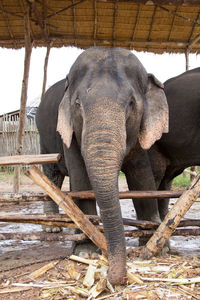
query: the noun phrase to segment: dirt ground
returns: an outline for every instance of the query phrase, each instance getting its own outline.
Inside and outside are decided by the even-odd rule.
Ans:
[[[9,286],[12,277],[22,276],[22,273],[30,273],[51,261],[55,260],[59,260],[60,269],[63,269],[63,264],[72,252],[73,246],[72,242],[41,242],[35,241],[29,242],[13,240],[3,241],[0,240],[0,288],[5,287],[5,282]],[[181,259],[181,264],[185,257],[190,260],[197,259],[199,265],[200,261],[200,237],[173,237],[170,239],[171,243],[171,254],[176,255]],[[41,225],[27,224],[6,223],[0,222],[0,233],[13,232],[18,233],[22,232],[27,233],[38,232],[42,230]],[[21,204],[6,205],[8,204],[1,205],[1,211],[10,212],[16,212],[20,214],[29,213],[42,213],[42,202],[35,202],[27,205]],[[39,296],[38,289],[29,289],[28,291],[5,294],[1,295],[1,289],[0,292],[0,299],[44,299]],[[20,192],[42,192],[40,188],[35,185],[30,179],[25,176],[23,176],[20,189]],[[135,218],[135,212],[131,200],[129,199],[121,201],[122,213],[123,217]],[[200,202],[196,202],[191,208],[185,217],[187,218],[198,219],[200,218]],[[12,181],[11,180],[7,182],[0,182],[0,188],[1,192],[12,192]],[[127,238],[127,248],[134,248],[138,247],[138,242],[137,238]],[[127,190],[127,185],[125,179],[120,179],[120,191]],[[45,298],[48,299],[81,299],[80,295],[73,298],[63,297],[57,298],[53,296]],[[68,180],[67,177],[64,183],[63,190],[68,190]],[[178,298],[181,299],[200,299],[200,295],[195,298]],[[107,297],[107,299],[126,299],[124,298],[115,298]],[[144,298],[138,298],[139,299],[161,299],[159,298]],[[173,298],[162,298],[165,299],[177,299],[172,297]],[[173,205],[174,201],[173,199],[170,204]],[[199,274],[200,272],[200,265],[199,267]],[[138,299],[136,298],[129,298],[132,299]]]

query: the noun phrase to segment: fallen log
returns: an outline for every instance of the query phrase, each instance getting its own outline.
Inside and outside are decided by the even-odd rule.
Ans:
[[[26,173],[29,178],[30,178],[46,192],[63,210],[73,221],[102,251],[103,253],[107,254],[107,247],[106,240],[104,236],[88,219],[84,214],[74,203],[72,199],[69,195],[64,195],[61,190],[52,183],[38,168],[34,166],[29,169]]]
[[[57,163],[61,157],[61,155],[57,153],[53,154],[49,154],[31,155],[20,155],[12,156],[0,157],[0,166],[16,165],[31,164],[42,164],[53,163]]]
[[[150,237],[154,235],[155,231],[153,230],[128,230],[130,231],[125,231],[125,236],[128,237]],[[181,229],[176,229],[172,234],[172,236],[199,236],[200,234],[200,229],[193,228],[187,229],[183,228]]]
[[[21,233],[0,233],[0,240],[13,240],[34,241],[38,241],[36,240],[52,242],[53,241],[82,241],[86,239],[87,239],[87,237],[84,233],[78,234],[56,233],[50,233],[39,232],[35,233],[31,233],[29,234]],[[150,237],[156,232],[152,230],[128,230],[130,231],[125,231],[125,236],[128,237],[135,237],[133,238],[142,237]],[[172,236],[199,236],[200,234],[200,229],[177,229],[173,232]]]
[[[17,213],[12,214],[8,213],[1,212],[0,215],[0,222],[4,222],[25,223],[30,223],[44,225],[48,225],[64,227],[68,227],[77,228],[77,226],[73,223],[72,222],[71,218],[68,217],[64,214],[48,214],[50,215],[42,214],[29,214],[21,215]],[[157,228],[159,225],[159,223],[148,221],[144,221],[128,219],[129,218],[123,218],[123,224],[129,226],[133,226],[141,228]],[[99,216],[91,215],[87,215],[87,217],[92,223],[97,224],[101,222],[101,220]]]
[[[180,221],[191,206],[199,196],[200,194],[200,175],[198,175],[195,180],[195,181],[189,189],[184,192],[171,209],[166,216],[164,220],[160,225],[153,235],[149,240],[146,245],[144,249],[141,253],[141,257],[144,259],[149,259],[153,256],[157,254],[163,247],[168,239],[172,234],[176,228]]]
[[[145,198],[179,198],[182,194],[184,190],[179,190],[181,191],[131,191],[119,192],[119,198],[122,199],[127,199],[138,198],[136,199]],[[0,193],[0,202],[5,202],[3,201],[9,202],[18,201],[22,202],[31,201],[45,201],[49,200],[49,196],[43,193],[31,193],[25,192],[27,193],[17,193],[19,194],[11,193]],[[69,195],[71,198],[80,200],[87,199],[95,199],[93,191],[89,191],[71,192],[67,191],[62,193]]]
[[[73,223],[72,222],[71,218],[68,217],[64,214],[48,214],[50,215],[42,214],[28,214],[22,215],[18,213],[11,214],[9,213],[0,212],[0,222],[26,223],[30,223],[44,225],[49,225],[63,227],[70,227],[77,228],[77,226]],[[127,226],[132,226],[137,227],[143,229],[153,229],[157,228],[160,224],[156,222],[147,221],[143,220],[135,220],[127,218],[123,218],[123,224]],[[185,219],[187,220],[182,220],[178,225],[178,227],[195,226],[200,226],[200,220],[194,219]],[[99,216],[91,215],[87,215],[87,217],[92,223],[97,224],[101,222],[101,220]],[[75,226],[71,225],[74,224]]]

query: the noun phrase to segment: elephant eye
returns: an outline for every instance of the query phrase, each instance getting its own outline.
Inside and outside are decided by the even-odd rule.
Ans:
[[[132,109],[134,109],[135,104],[134,100],[131,100],[129,103],[129,107]]]

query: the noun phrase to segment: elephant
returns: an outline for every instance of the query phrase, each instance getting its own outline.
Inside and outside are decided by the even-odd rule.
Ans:
[[[40,136],[41,153],[52,153],[59,152],[63,156],[57,164],[44,165],[44,173],[60,188],[65,176],[69,176],[70,182],[70,190],[76,191],[93,189],[97,203],[99,207],[107,244],[109,265],[108,278],[112,284],[122,283],[126,274],[126,250],[123,223],[119,201],[118,177],[119,173],[138,149],[149,149],[164,133],[168,132],[168,107],[162,84],[154,75],[148,74],[138,58],[128,50],[121,48],[110,48],[92,47],[81,53],[72,66],[66,79],[59,81],[46,92],[37,111],[36,121]],[[89,199],[85,201],[75,202],[85,214],[96,214],[96,205],[94,201]],[[45,212],[58,212],[57,207],[52,203],[43,208]],[[155,219],[159,219],[158,214]]]
[[[147,150],[141,149],[137,153],[137,157],[132,158],[129,162],[128,168],[130,168],[129,185],[129,189],[142,190],[169,190],[175,177],[182,173],[185,168],[192,166],[200,165],[200,130],[199,126],[200,112],[200,91],[199,87],[200,77],[200,68],[196,68],[185,72],[164,82],[164,91],[167,98],[169,113],[169,133],[163,133],[162,137],[153,144],[151,148]],[[153,220],[152,216],[159,212],[160,219],[163,220],[168,212],[169,199],[161,199],[143,199],[139,200],[135,199],[133,200],[136,211],[137,217],[142,220]],[[150,211],[152,207],[151,201],[157,201],[157,206],[154,212]]]

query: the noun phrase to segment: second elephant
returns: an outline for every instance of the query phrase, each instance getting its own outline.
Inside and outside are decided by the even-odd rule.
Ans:
[[[168,80],[164,84],[164,89],[167,99],[169,110],[169,132],[162,135],[161,139],[156,142],[148,151],[141,149],[137,153],[129,162],[128,170],[132,164],[130,173],[129,184],[129,189],[142,190],[170,190],[172,182],[175,177],[182,173],[185,168],[192,166],[196,166],[200,165],[200,91],[199,87],[200,79],[200,67],[186,72]],[[169,199],[164,199],[153,199],[149,201],[148,199],[138,200],[134,199],[134,203],[138,218],[145,220],[152,220],[152,216],[158,212],[162,221],[168,211],[168,207]],[[158,205],[154,212],[150,211],[152,207],[151,201]],[[147,164],[149,167],[147,170]]]
[[[112,284],[122,283],[126,272],[125,264],[126,258],[126,253],[124,231],[119,201],[118,176],[125,163],[127,165],[137,148],[147,149],[168,130],[168,107],[162,85],[152,74],[148,74],[138,59],[128,50],[117,48],[107,49],[95,47],[83,52],[74,63],[66,79],[57,83],[47,91],[41,103],[37,113],[37,125],[39,130],[42,153],[49,153],[58,152],[62,154],[62,160],[57,164],[44,166],[44,172],[55,184],[61,187],[64,176],[70,175],[70,187],[73,191],[93,189],[99,207],[107,242],[109,263],[108,278]],[[95,203],[89,200],[78,204],[86,214],[95,214]],[[160,221],[158,213],[153,215],[154,221]],[[127,167],[126,177],[129,181],[129,168]],[[51,205],[50,210],[55,211],[55,206]],[[151,212],[155,211],[153,202]]]

